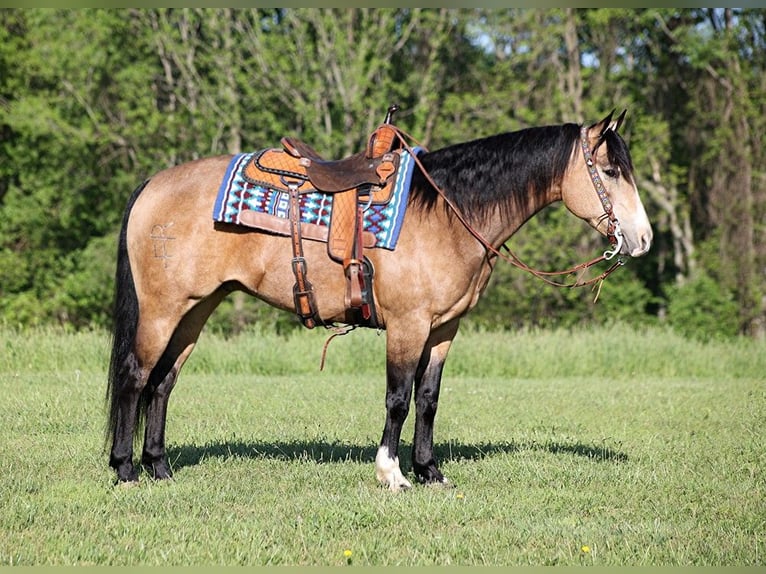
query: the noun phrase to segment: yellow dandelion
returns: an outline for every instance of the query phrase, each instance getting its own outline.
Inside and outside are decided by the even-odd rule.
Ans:
[[[348,549],[345,549],[343,553],[343,556],[348,559],[349,557],[350,559],[353,555],[353,554],[352,550]]]
[[[462,492],[458,492],[456,495],[456,498],[460,500],[464,499],[464,494]]]
[[[583,545],[581,548],[581,552],[586,553],[584,554],[590,553],[591,549],[590,546],[586,545]]]

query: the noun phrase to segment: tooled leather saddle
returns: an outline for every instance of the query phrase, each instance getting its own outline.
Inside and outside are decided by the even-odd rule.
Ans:
[[[267,149],[255,154],[244,168],[244,178],[254,184],[286,192],[289,196],[289,234],[292,240],[293,258],[291,262],[295,280],[293,291],[296,313],[306,327],[312,328],[318,323],[318,314],[312,286],[307,277],[307,265],[303,255],[302,240],[307,227],[300,220],[299,195],[306,193],[320,192],[333,194],[332,212],[326,238],[329,258],[343,265],[346,282],[345,306],[352,312],[354,323],[378,327],[372,294],[373,268],[363,253],[364,248],[374,245],[375,239],[363,231],[362,219],[364,206],[373,203],[387,203],[391,198],[401,155],[395,151],[401,146],[391,120],[398,106],[394,105],[389,108],[384,122],[372,133],[364,150],[340,160],[326,160],[309,145],[295,138],[285,137],[281,139],[282,149]],[[242,222],[264,226],[255,210],[241,214]],[[325,237],[311,237],[321,240]]]

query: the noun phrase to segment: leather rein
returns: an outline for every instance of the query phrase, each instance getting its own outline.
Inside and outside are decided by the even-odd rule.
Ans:
[[[580,133],[580,144],[591,181],[604,209],[604,214],[598,221],[608,220],[606,235],[614,249],[606,251],[600,256],[562,271],[542,271],[527,265],[504,244],[500,247],[507,252],[507,256],[487,241],[470,223],[432,178],[406,140],[420,145],[414,138],[396,126],[390,126],[395,130],[397,137],[421,170],[425,177],[466,228],[486,249],[498,257],[531,274],[552,286],[571,288],[598,284],[597,300],[604,279],[625,263],[619,257],[608,269],[596,277],[583,282],[582,277],[584,271],[601,262],[610,260],[619,253],[623,242],[623,237],[619,224],[592,156],[587,137],[587,128],[583,126]],[[572,283],[562,283],[548,279],[550,277],[571,275],[580,272],[580,277]]]
[[[594,303],[598,300],[603,282],[607,276],[625,263],[619,257],[608,269],[599,275],[586,281],[581,280],[585,270],[605,260],[610,260],[619,253],[623,242],[623,236],[604,185],[597,170],[587,138],[587,128],[583,126],[580,133],[580,143],[585,161],[592,183],[604,209],[604,214],[598,221],[608,220],[607,237],[613,247],[612,251],[607,250],[600,256],[566,270],[549,272],[537,270],[525,264],[504,243],[501,247],[506,250],[508,255],[501,252],[491,244],[470,224],[457,207],[435,182],[420,161],[416,153],[409,144],[408,140],[425,149],[416,139],[387,121],[387,126],[393,129],[397,138],[409,153],[426,178],[464,226],[489,252],[519,268],[537,277],[549,285],[570,288],[592,285],[596,293]],[[328,346],[335,337],[345,335],[357,326],[334,327],[325,325],[336,332],[324,343],[319,370],[323,370]],[[549,279],[549,277],[569,275],[580,272],[580,277],[572,283],[560,283]]]

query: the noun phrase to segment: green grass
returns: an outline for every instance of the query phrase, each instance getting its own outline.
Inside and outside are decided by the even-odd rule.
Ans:
[[[619,326],[591,331],[516,333],[460,333],[446,368],[435,437],[442,469],[457,487],[445,490],[420,486],[395,496],[375,483],[373,461],[384,418],[384,334],[359,330],[331,342],[324,371],[317,370],[326,333],[302,331],[286,338],[254,333],[228,340],[206,333],[181,377],[170,404],[168,443],[176,480],[159,483],[144,479],[134,488],[114,487],[103,444],[104,386],[108,339],[104,333],[64,334],[54,330],[23,332],[0,330],[0,391],[5,399],[0,415],[0,565],[183,565],[187,564],[380,565],[763,565],[766,536],[764,422],[766,418],[766,356],[762,342],[695,343],[658,329],[639,331]],[[402,463],[408,472],[413,416],[405,427]],[[371,353],[356,365],[347,360],[362,349]]]

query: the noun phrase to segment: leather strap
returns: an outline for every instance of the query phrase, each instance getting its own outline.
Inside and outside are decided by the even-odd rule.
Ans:
[[[354,231],[354,235],[352,241],[350,256],[344,259],[343,263],[347,278],[347,289],[345,301],[347,307],[358,308],[363,307],[364,302],[362,292],[364,282],[364,278],[361,267],[361,258],[363,255],[362,228],[363,208],[357,204],[355,212]],[[369,318],[369,315],[364,318]]]
[[[306,261],[303,254],[301,233],[299,195],[297,184],[291,183],[289,187],[290,202],[289,211],[293,257],[291,263],[296,282],[293,287],[293,294],[296,313],[306,327],[310,329],[316,326],[316,307],[313,290],[313,285],[308,281]]]

